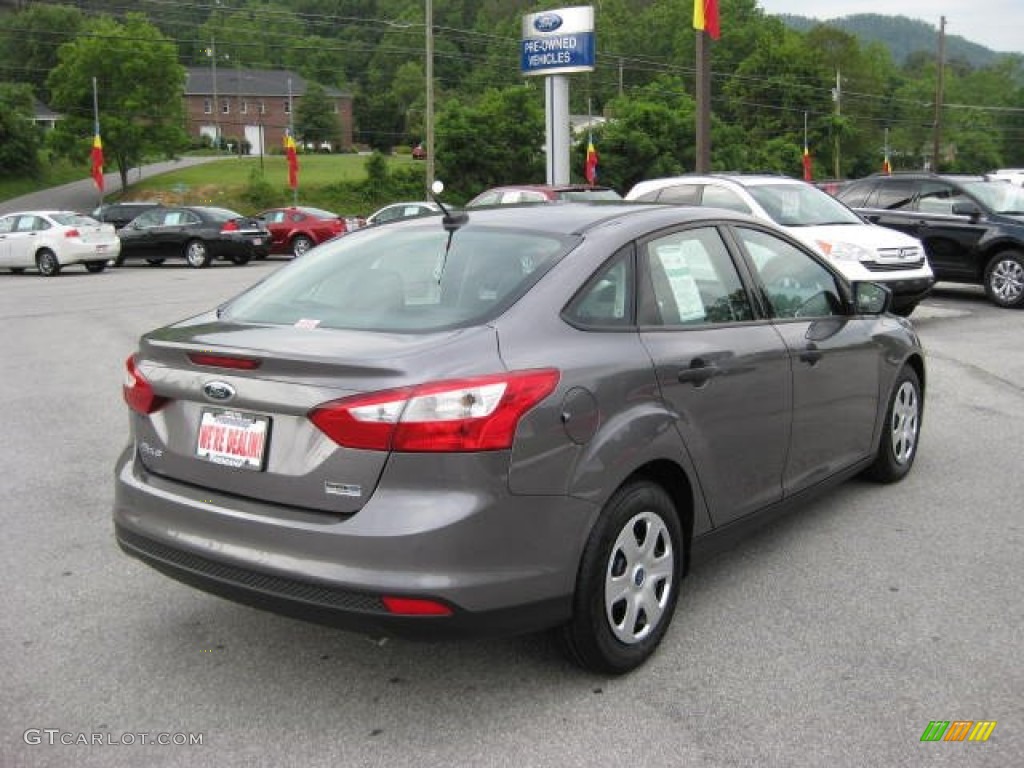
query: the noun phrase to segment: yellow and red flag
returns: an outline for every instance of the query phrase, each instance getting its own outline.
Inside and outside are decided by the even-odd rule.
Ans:
[[[598,159],[598,154],[591,135],[588,135],[588,141],[584,172],[587,183],[593,186],[596,182],[597,178]]]
[[[887,175],[891,175],[892,169],[888,153],[886,153],[884,157],[883,162],[882,172]]]
[[[96,129],[94,136],[91,153],[91,176],[99,192],[104,192],[104,173],[103,169],[104,163],[102,143],[98,128]]]
[[[803,179],[806,181],[811,181],[813,177],[812,168],[812,159],[807,144],[804,145],[802,160],[803,172]]]
[[[284,139],[284,145],[288,168],[288,184],[291,189],[296,189],[298,185],[298,172],[299,168],[297,154],[297,147],[289,129],[286,133]]]
[[[720,34],[718,0],[694,0],[694,10],[693,23],[694,29],[706,31],[712,39],[719,40]]]

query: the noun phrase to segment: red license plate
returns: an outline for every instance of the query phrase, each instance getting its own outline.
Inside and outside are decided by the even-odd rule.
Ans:
[[[268,417],[234,411],[203,410],[200,422],[196,450],[196,457],[210,462],[232,467],[259,471],[263,469],[265,453],[270,429],[270,421]]]

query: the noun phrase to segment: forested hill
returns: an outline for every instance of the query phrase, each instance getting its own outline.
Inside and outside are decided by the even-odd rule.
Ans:
[[[799,31],[806,31],[819,24],[838,28],[856,37],[864,44],[877,42],[887,47],[897,63],[904,64],[910,56],[916,53],[925,53],[934,55],[937,50],[938,16],[935,25],[907,17],[872,14],[859,14],[825,20],[796,15],[780,14],[779,18],[788,26]],[[964,61],[974,67],[984,67],[993,63],[1001,54],[950,32],[950,27],[947,23],[945,53],[947,61]]]

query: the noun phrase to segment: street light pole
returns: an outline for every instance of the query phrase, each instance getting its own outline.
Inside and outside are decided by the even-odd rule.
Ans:
[[[432,0],[426,0],[426,33],[425,44],[426,95],[425,118],[426,148],[426,183],[427,197],[429,200],[435,173],[434,118],[433,36],[433,23]]]
[[[217,88],[216,51],[215,36],[211,36],[211,47],[209,53],[211,60],[212,92],[213,98],[213,103],[212,107],[213,111],[215,125],[214,148],[219,151],[220,147],[220,129],[219,108]]]

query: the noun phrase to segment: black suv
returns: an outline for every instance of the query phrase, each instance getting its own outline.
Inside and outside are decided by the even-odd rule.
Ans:
[[[98,221],[114,224],[115,229],[121,229],[140,214],[161,204],[156,202],[120,202],[101,205],[91,212],[90,216]]]
[[[1002,181],[990,181],[981,176],[938,175],[927,173],[900,173],[892,175],[877,175],[849,182],[836,192],[837,198],[872,222],[905,232],[923,241],[933,271],[938,280],[983,285],[990,300],[1000,307],[1024,308],[1024,188]]]

